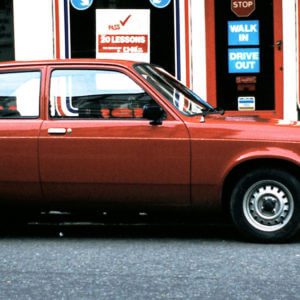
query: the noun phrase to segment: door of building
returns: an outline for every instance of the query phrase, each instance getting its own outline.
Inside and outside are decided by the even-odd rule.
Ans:
[[[283,96],[282,92],[283,80],[282,13],[281,7],[282,0],[225,0],[221,1],[211,0],[206,0],[207,8],[208,62],[210,70],[214,72],[208,72],[209,79],[208,94],[210,101],[228,111],[250,114],[282,117],[283,111]]]

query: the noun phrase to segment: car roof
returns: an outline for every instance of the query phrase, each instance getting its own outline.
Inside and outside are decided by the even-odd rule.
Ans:
[[[90,64],[95,65],[99,64],[104,65],[113,65],[129,67],[138,62],[134,61],[126,60],[101,59],[90,59],[92,58],[86,59],[87,58],[81,59],[59,59],[45,60],[11,61],[0,62],[0,68],[9,67],[35,66],[68,65],[82,65],[88,65]]]

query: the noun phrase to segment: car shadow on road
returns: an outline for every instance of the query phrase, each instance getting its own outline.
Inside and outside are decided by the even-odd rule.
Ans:
[[[218,240],[241,242],[250,242],[234,227],[232,223],[225,219],[209,221],[205,220],[198,222],[190,219],[168,220],[140,218],[127,219],[121,220],[98,221],[86,219],[67,221],[58,219],[42,220],[32,220],[24,222],[6,222],[1,225],[0,234],[0,239],[5,238],[30,238],[85,239],[174,239],[181,240],[190,239],[211,241]],[[300,230],[299,233],[288,243],[300,243]]]
[[[165,239],[205,239],[212,240],[216,239],[233,240],[239,240],[240,235],[233,226],[221,224],[135,224],[87,224],[78,223],[70,224],[63,224],[35,224],[13,225],[7,226],[1,229],[0,238],[15,238],[19,237],[26,238],[72,238],[81,239],[90,238],[104,239],[108,238],[113,239]]]
[[[241,237],[232,224],[225,222],[209,222],[205,221],[200,223],[191,222],[191,220],[187,220],[181,219],[177,221],[171,220],[151,220],[145,219],[132,219],[103,221],[85,220],[74,220],[70,221],[54,220],[40,221],[32,220],[28,222],[7,222],[1,225],[0,238],[15,238],[19,237],[26,238],[74,238],[78,239],[91,238],[104,239],[108,238],[115,239],[149,239],[147,238],[156,239],[168,238],[173,239],[216,239],[237,240]]]

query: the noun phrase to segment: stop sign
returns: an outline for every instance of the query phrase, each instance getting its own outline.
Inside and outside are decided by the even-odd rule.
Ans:
[[[231,9],[236,16],[241,17],[247,17],[251,15],[255,10],[256,6],[255,0],[231,0]]]

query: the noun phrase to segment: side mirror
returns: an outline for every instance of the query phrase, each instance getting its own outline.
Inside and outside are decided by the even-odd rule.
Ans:
[[[216,107],[216,111],[221,115],[224,115],[225,111],[225,110],[220,107]]]
[[[165,112],[164,111],[160,106],[151,104],[145,104],[143,108],[143,118],[150,120],[150,125],[162,125],[162,120],[165,116]]]

